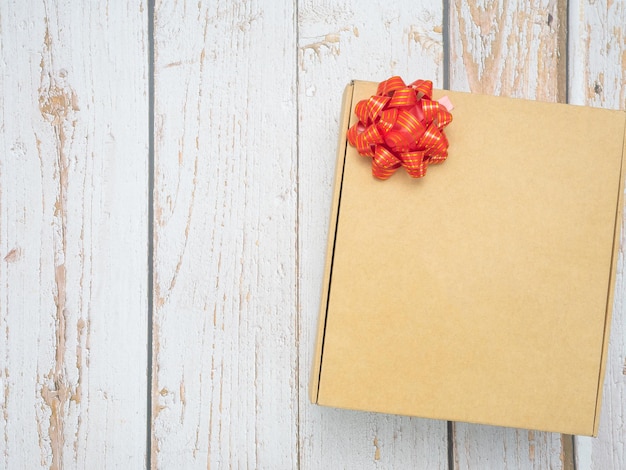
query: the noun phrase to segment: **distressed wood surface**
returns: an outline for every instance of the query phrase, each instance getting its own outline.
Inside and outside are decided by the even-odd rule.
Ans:
[[[559,438],[557,434],[517,429],[511,429],[489,426],[472,425],[463,423],[454,423],[454,469],[496,469],[504,467],[524,469],[567,468],[564,464],[566,457]]]
[[[574,468],[598,470],[626,468],[626,329],[624,259],[620,256],[600,432],[597,439],[438,421],[316,407],[308,402],[308,387],[319,305],[342,89],[350,79],[382,80],[393,74],[432,79],[439,88],[447,78],[452,89],[556,101],[626,109],[626,1],[571,1],[567,13],[564,0],[443,2],[449,14],[447,49],[450,63],[444,64],[444,7],[426,0],[377,3],[302,0],[277,2],[157,0],[154,6],[154,77],[149,77],[149,0],[74,3],[67,0],[13,0],[0,3],[0,449],[0,468],[145,468],[149,460],[153,468],[450,468]],[[154,220],[149,220],[149,79],[154,78]],[[148,283],[148,242],[153,243],[152,292]],[[147,375],[149,350],[152,354],[151,384]],[[147,240],[151,223],[155,238]]]
[[[571,103],[626,110],[626,1],[595,0],[597,1],[571,2],[569,11],[572,28],[570,32],[569,55],[569,95]],[[602,411],[600,418],[600,429],[597,438],[577,437],[575,443],[577,468],[599,470],[626,469],[626,280],[624,276],[624,246],[626,242],[625,227],[622,223],[621,249],[618,263],[612,324],[605,376]]]
[[[508,2],[504,0],[482,0],[478,2],[470,2],[463,0],[450,0],[450,88],[455,89],[495,95],[529,98],[545,101],[565,101],[566,81],[565,61],[567,20],[563,0],[537,0]]]
[[[146,423],[147,208],[148,126],[146,14],[142,1],[88,2],[80,8],[65,0],[13,1],[0,3],[0,154],[0,468],[142,468],[145,459]]]
[[[529,2],[511,2],[492,0],[469,2],[462,0],[452,0],[450,6],[450,89],[550,101],[564,101],[566,87],[565,66],[566,36],[564,32],[567,24],[565,7],[560,2],[548,0],[533,0]],[[553,433],[535,432],[460,423],[454,423],[453,444],[455,466],[460,469],[497,468],[503,462],[514,468],[573,468],[572,437]]]
[[[152,395],[152,468],[298,468],[298,401],[296,265],[297,208],[296,103],[296,46],[295,11],[292,2],[254,2],[225,0],[210,3],[193,1],[158,2],[155,12],[155,176],[153,370]]]
[[[330,468],[447,468],[447,422],[332,409],[310,405],[308,389],[317,322],[335,165],[342,91],[351,79],[382,80],[393,74],[399,74],[408,79],[431,78],[438,86],[442,86],[442,4],[423,1],[392,2],[373,6],[354,1],[340,5],[335,2],[299,1],[298,22],[299,39],[298,68],[299,156],[298,160],[299,228],[299,348],[300,412],[299,451],[301,468],[309,469]]]

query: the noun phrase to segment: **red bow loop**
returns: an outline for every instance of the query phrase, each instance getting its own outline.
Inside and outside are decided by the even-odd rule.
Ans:
[[[433,100],[423,99],[421,102],[422,110],[424,114],[424,119],[429,122],[435,122],[437,126],[441,129],[449,124],[452,120],[452,116],[450,112],[444,106],[438,102]]]
[[[389,106],[393,108],[399,108],[412,107],[418,104],[418,100],[416,94],[413,89],[407,87],[403,87],[395,91],[389,102]]]
[[[375,154],[372,161],[372,171],[375,176],[380,179],[388,179],[402,163],[397,157],[397,156],[382,145],[376,146]]]
[[[370,100],[362,100],[357,103],[355,107],[355,113],[357,117],[359,120],[359,122],[364,124],[368,122],[368,101]]]
[[[398,76],[394,76],[382,82],[378,85],[376,95],[385,96],[392,96],[395,91],[406,87],[406,85],[402,78]]]
[[[356,147],[360,155],[372,158],[372,174],[378,179],[387,179],[402,165],[412,178],[424,177],[428,165],[440,163],[447,158],[449,143],[442,129],[452,121],[452,116],[446,107],[437,101],[431,99],[432,93],[432,82],[427,80],[417,80],[408,86],[400,77],[394,76],[380,83],[376,94],[366,100],[359,101],[355,107],[355,113],[359,121],[348,130],[347,137],[350,144]]]
[[[433,86],[432,81],[428,80],[417,80],[409,86],[414,89],[417,93],[423,95],[419,98],[423,97],[429,100],[431,99]]]
[[[380,119],[378,125],[383,132],[389,132],[395,125],[397,120],[398,114],[398,108],[392,108],[382,111]]]
[[[425,161],[425,151],[415,151],[413,152],[408,152],[401,155],[404,167],[409,175],[414,178],[418,178],[423,177],[426,171],[428,165],[428,161]]]
[[[382,111],[390,100],[390,98],[385,96],[372,96],[371,99],[367,100],[366,111],[367,109],[367,116],[370,120],[372,122],[376,121]]]
[[[442,131],[433,123],[431,123],[418,142],[418,147],[426,149],[427,156],[438,160],[437,163],[444,160],[447,156],[448,141]]]

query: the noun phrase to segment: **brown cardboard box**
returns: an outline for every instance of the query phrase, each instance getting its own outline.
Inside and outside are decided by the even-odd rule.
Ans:
[[[312,402],[327,406],[586,435],[597,434],[621,223],[626,113],[568,105],[544,103],[455,92],[435,92],[435,98],[447,94],[455,105],[453,122],[444,130],[450,143],[449,157],[442,165],[430,166],[424,179],[411,179],[402,168],[386,182],[371,177],[371,159],[360,156],[346,141],[346,130],[354,122],[353,105],[375,93],[376,84],[356,81],[346,88],[317,345],[311,390]]]

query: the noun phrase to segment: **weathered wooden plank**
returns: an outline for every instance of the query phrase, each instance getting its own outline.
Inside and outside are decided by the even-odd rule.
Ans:
[[[447,468],[447,422],[324,408],[309,404],[308,390],[317,322],[331,200],[342,93],[345,86],[351,79],[379,81],[397,73],[407,80],[427,78],[442,86],[442,5],[424,1],[406,1],[377,4],[356,3],[339,6],[336,2],[300,0],[298,9],[299,57],[298,99],[299,103],[299,153],[298,157],[299,231],[299,356],[300,416],[299,437],[301,469],[332,468]]]
[[[563,448],[567,443],[562,444],[558,434],[489,426],[471,425],[463,423],[454,423],[454,458],[455,468],[469,469],[480,468],[535,468],[539,469],[550,468],[571,468],[571,459]]]
[[[566,14],[563,0],[540,0],[522,1],[484,0],[477,2],[469,2],[462,0],[450,0],[450,86],[454,89],[497,95],[530,98],[546,101],[565,101],[566,89]]]
[[[89,2],[79,7],[67,0],[12,1],[0,3],[0,107],[2,111],[0,145],[0,468],[143,468],[145,456],[146,428],[147,205],[148,125],[146,16],[145,1]]]
[[[582,0],[570,3],[569,12],[571,20],[569,47],[569,99],[571,103],[588,105],[613,109],[626,109],[626,4],[622,1],[600,0],[588,1]]]
[[[566,93],[565,66],[565,30],[567,23],[564,2],[551,0],[533,0],[529,2],[486,0],[477,3],[460,0],[453,0],[450,5],[450,89],[500,95],[522,97],[548,101],[564,101]],[[570,468],[572,464],[571,437],[552,433],[532,432],[503,428],[454,423],[454,459],[456,468]]]
[[[152,415],[152,467],[157,468],[297,468],[296,223],[296,37],[293,2],[256,2],[223,0],[214,2],[157,2],[155,10],[155,162],[154,291]]]
[[[569,49],[569,96],[572,103],[616,109],[626,109],[626,3],[622,1],[595,0],[570,3],[571,27]],[[621,246],[616,283],[611,335],[607,360],[599,434],[597,438],[577,437],[575,446],[577,469],[626,469],[626,435],[623,428],[626,418],[626,281],[624,277],[624,266],[623,247],[626,242],[626,236],[622,233]]]

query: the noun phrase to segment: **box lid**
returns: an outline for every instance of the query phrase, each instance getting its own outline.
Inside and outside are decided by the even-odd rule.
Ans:
[[[385,182],[371,177],[371,161],[346,144],[345,133],[354,122],[353,105],[375,93],[376,84],[357,81],[348,86],[345,97],[316,356],[311,389],[312,400],[322,405],[417,416],[578,434],[595,435],[597,429],[619,238],[626,120],[625,112],[446,91],[455,106],[453,122],[445,130],[450,142],[449,157],[442,165],[430,166],[424,179],[412,179],[401,169]]]

